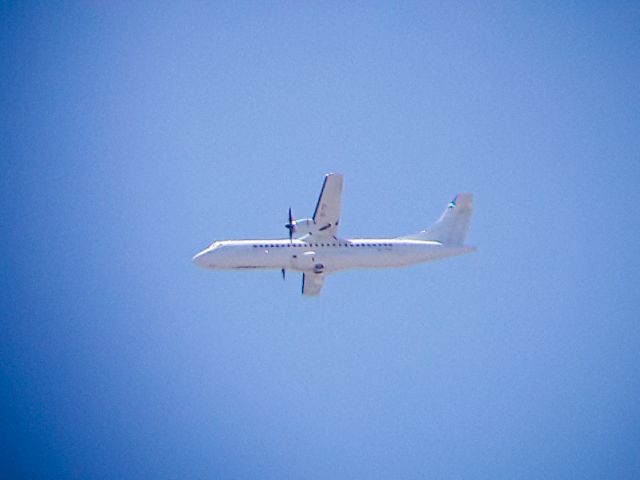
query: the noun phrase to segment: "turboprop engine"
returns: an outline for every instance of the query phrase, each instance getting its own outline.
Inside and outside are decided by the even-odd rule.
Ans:
[[[288,222],[285,226],[289,231],[289,238],[292,239],[295,233],[296,238],[300,238],[308,235],[312,235],[319,231],[318,225],[312,220],[314,219],[307,218],[296,220],[294,219],[292,214],[291,209],[289,209]]]
[[[315,224],[312,219],[307,218],[305,219],[295,220],[295,236],[298,238],[311,234],[312,235],[317,229]]]

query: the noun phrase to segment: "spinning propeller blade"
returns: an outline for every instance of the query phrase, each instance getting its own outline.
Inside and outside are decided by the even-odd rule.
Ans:
[[[291,207],[289,207],[288,214],[288,222],[285,226],[289,231],[289,235],[290,241],[292,241],[292,237],[295,230],[295,221],[292,214]]]

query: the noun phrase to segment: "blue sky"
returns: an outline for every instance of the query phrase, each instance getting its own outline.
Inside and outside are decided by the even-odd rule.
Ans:
[[[1,477],[19,478],[637,478],[640,474],[640,327],[638,321],[640,126],[640,8],[634,3],[392,3],[135,3],[120,2],[52,3],[5,2],[0,8],[1,183],[0,396]],[[480,248],[476,254],[399,270],[345,272],[329,277],[319,299],[301,298],[299,274],[281,281],[279,272],[209,272],[193,267],[190,256],[217,238],[283,237],[288,206],[299,216],[311,215],[325,172],[345,174],[341,234],[393,236],[418,231],[434,220],[457,191],[473,191],[476,208],[468,241]]]

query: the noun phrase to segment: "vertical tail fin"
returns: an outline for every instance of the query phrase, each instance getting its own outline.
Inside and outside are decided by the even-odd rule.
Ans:
[[[470,219],[473,211],[473,207],[472,202],[473,198],[471,193],[460,193],[449,204],[439,219],[432,225],[426,229],[416,234],[403,237],[408,239],[436,241],[450,245],[463,245],[468,231]]]

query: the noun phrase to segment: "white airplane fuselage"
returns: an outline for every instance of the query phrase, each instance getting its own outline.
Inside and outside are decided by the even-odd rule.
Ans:
[[[302,271],[302,295],[318,295],[323,287],[326,274],[348,269],[399,267],[432,261],[475,251],[475,248],[464,244],[472,211],[472,193],[463,193],[456,195],[436,222],[418,233],[394,238],[340,238],[338,234],[343,178],[341,174],[333,173],[325,175],[322,188],[312,217],[295,220],[289,208],[286,227],[289,231],[289,239],[233,240],[217,241],[193,257],[193,261],[199,266],[211,269],[281,269],[284,278],[286,270]]]
[[[287,269],[305,272],[328,273],[347,269],[399,267],[432,261],[475,251],[474,247],[462,245],[444,245],[436,241],[426,241],[397,238],[363,238],[361,239],[338,239],[317,242],[294,239],[237,240],[217,241],[194,257],[194,262],[202,267],[214,269]]]

